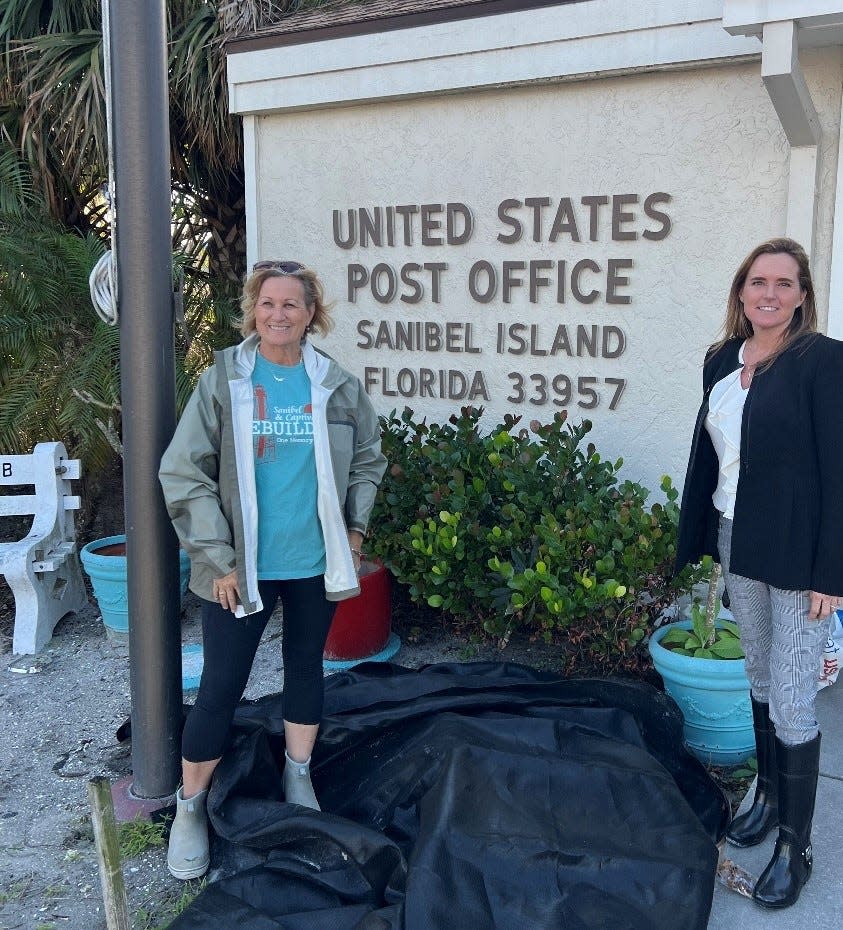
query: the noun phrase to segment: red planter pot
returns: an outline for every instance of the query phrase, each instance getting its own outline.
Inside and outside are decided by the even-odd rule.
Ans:
[[[375,655],[383,650],[390,639],[391,625],[390,576],[384,566],[378,563],[364,561],[361,565],[360,579],[361,593],[356,597],[339,602],[334,617],[323,654],[325,659],[331,661],[359,660]]]

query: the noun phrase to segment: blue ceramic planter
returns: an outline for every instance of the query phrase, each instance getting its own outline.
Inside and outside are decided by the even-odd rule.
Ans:
[[[749,685],[745,672],[744,659],[720,660],[688,657],[660,646],[660,639],[673,628],[690,629],[692,623],[687,619],[658,628],[650,639],[649,650],[656,669],[662,677],[666,691],[678,704],[684,716],[684,733],[688,748],[704,763],[725,766],[741,764],[755,753]]]
[[[126,535],[116,535],[95,540],[84,546],[80,552],[81,562],[91,581],[95,597],[108,633],[127,634],[129,629],[127,580],[127,559],[125,553]],[[180,548],[180,589],[182,597],[186,591],[189,579],[190,565],[188,555]]]

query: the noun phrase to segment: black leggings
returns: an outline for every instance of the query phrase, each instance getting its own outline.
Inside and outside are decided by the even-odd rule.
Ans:
[[[182,738],[182,756],[189,762],[211,761],[222,756],[235,709],[244,692],[263,631],[280,597],[283,605],[282,653],[284,673],[283,716],[288,722],[313,725],[321,721],[324,691],[322,659],[324,648],[336,605],[326,600],[323,575],[312,578],[259,582],[259,591],[264,607],[261,612],[239,619],[216,603],[202,600],[203,651],[204,661],[197,699],[186,720]]]

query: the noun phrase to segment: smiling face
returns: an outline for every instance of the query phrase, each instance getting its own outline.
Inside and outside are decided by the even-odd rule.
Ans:
[[[806,295],[799,282],[799,265],[794,257],[786,253],[760,254],[751,265],[744,284],[739,293],[744,315],[752,326],[754,334],[763,338],[783,337],[789,326],[795,311],[802,303]]]
[[[260,339],[260,353],[274,364],[289,365],[297,364],[299,360],[300,343],[315,312],[315,305],[306,305],[303,283],[293,276],[270,276],[262,283],[255,307],[255,327]]]

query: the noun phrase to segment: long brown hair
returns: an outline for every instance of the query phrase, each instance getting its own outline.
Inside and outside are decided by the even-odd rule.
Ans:
[[[304,267],[297,267],[293,270],[285,271],[275,267],[260,267],[250,274],[246,281],[240,302],[241,316],[238,322],[241,335],[246,337],[255,331],[255,309],[260,291],[265,281],[273,277],[292,277],[300,281],[303,287],[305,303],[308,307],[314,305],[315,311],[307,331],[315,331],[323,336],[330,332],[333,322],[328,314],[333,305],[325,302],[323,285],[314,271]],[[288,263],[294,266],[298,263]]]
[[[817,320],[814,290],[807,253],[799,243],[790,238],[780,237],[768,240],[755,247],[742,262],[734,276],[727,301],[727,311],[720,340],[713,345],[710,351],[714,351],[732,338],[748,339],[754,332],[752,325],[745,315],[740,295],[752,266],[759,256],[771,254],[788,254],[797,262],[799,286],[805,295],[803,301],[795,310],[789,325],[777,350],[762,363],[758,370],[763,370],[803,335],[816,332]]]

